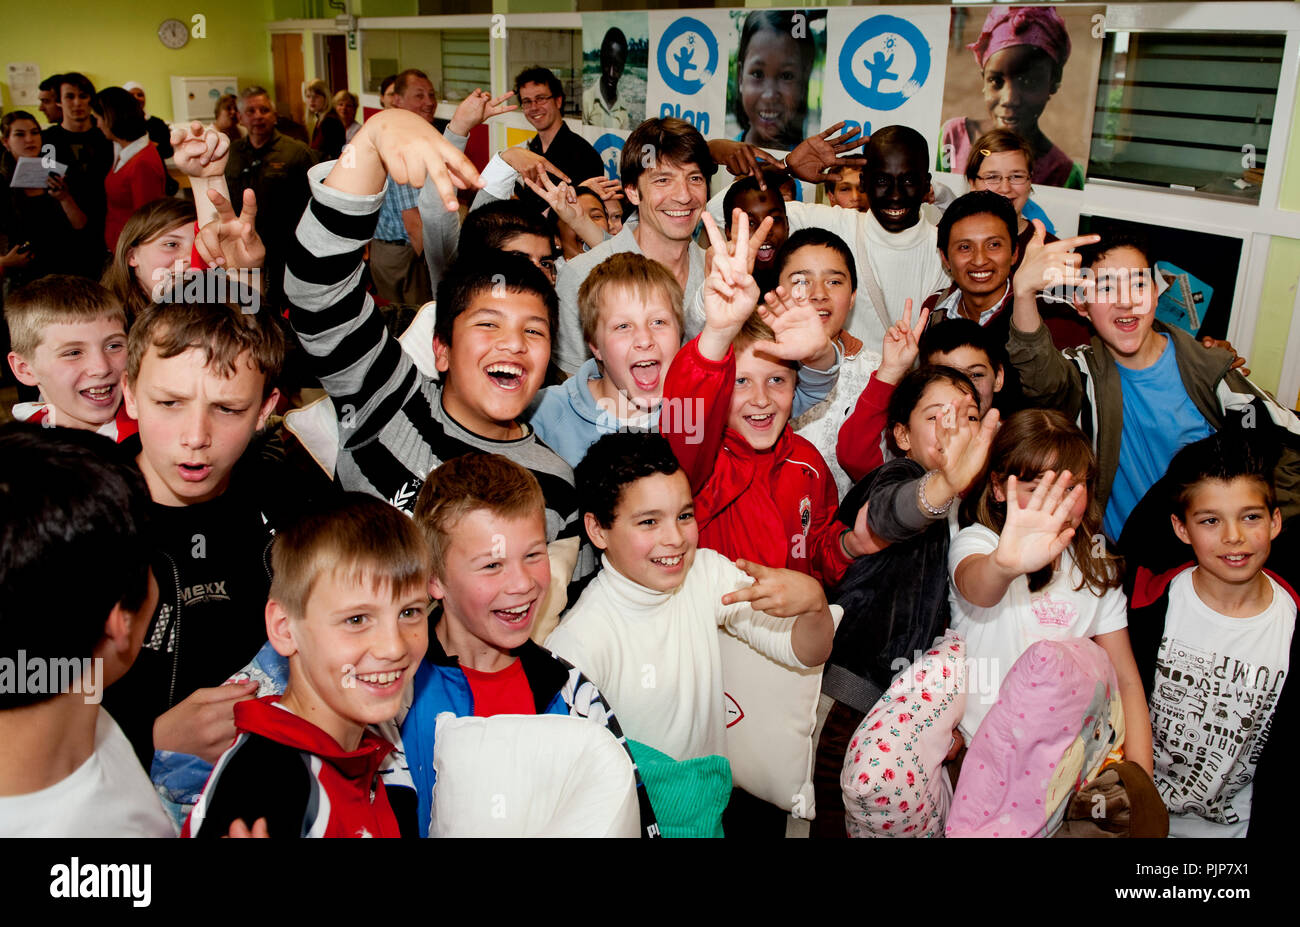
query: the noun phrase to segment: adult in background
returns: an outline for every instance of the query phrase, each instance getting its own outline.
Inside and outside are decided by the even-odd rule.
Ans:
[[[238,97],[233,94],[225,94],[218,98],[214,108],[214,128],[228,136],[232,142],[238,141],[247,135],[247,130],[241,125],[238,104]]]
[[[334,95],[332,103],[334,112],[337,114],[345,129],[344,144],[350,143],[361,127],[361,123],[356,119],[359,108],[359,98],[348,90],[341,90]]]
[[[309,196],[307,172],[315,161],[306,145],[282,134],[277,128],[277,116],[269,93],[261,86],[250,86],[240,91],[239,102],[241,123],[248,133],[245,138],[232,142],[226,168],[230,203],[242,205],[244,189],[254,190],[258,210],[254,227],[266,246],[267,291],[269,299],[276,300],[282,291],[285,250],[293,239],[294,229],[306,206]]]
[[[332,107],[329,87],[321,80],[314,80],[309,85],[307,94],[308,116],[308,128],[311,150],[318,152],[321,160],[333,160],[339,157],[345,143],[346,131],[344,124]]]
[[[146,130],[150,140],[157,146],[159,156],[165,160],[172,157],[173,151],[170,139],[170,128],[164,120],[154,115],[149,115],[147,111],[147,100],[145,91],[140,83],[133,81],[128,81],[121,86],[137,100],[146,123]]]
[[[376,294],[387,302],[402,305],[419,306],[433,299],[428,268],[424,259],[423,227],[418,207],[419,189],[411,185],[395,183],[390,179],[387,183],[375,233],[370,248],[370,269]],[[397,76],[394,86],[397,99],[396,108],[413,111],[432,126],[437,104],[436,91],[425,73],[417,69],[408,69]]]
[[[63,116],[60,100],[60,89],[62,78],[62,74],[54,74],[42,81],[39,85],[39,110],[45,118],[49,126],[56,126],[62,122]]]
[[[65,177],[71,195],[87,217],[87,223],[68,243],[68,250],[78,255],[77,265],[90,268],[88,275],[97,278],[108,256],[104,250],[104,230],[106,209],[105,180],[114,163],[115,153],[112,144],[94,123],[90,103],[95,94],[95,87],[82,73],[70,72],[60,76],[60,100],[63,116],[62,123],[43,131],[42,143],[54,145],[56,160],[68,167]]]
[[[141,107],[133,96],[122,87],[109,87],[97,94],[92,101],[92,108],[100,129],[113,144],[115,157],[111,169],[105,179],[106,212],[104,234],[106,248],[111,253],[115,250],[118,238],[125,223],[138,208],[165,195],[166,171],[156,147],[150,139]]]
[[[593,179],[604,180],[604,166],[592,145],[568,127],[562,116],[565,97],[561,83],[551,70],[541,67],[533,67],[521,71],[514,81],[515,94],[525,117],[538,134],[527,143],[528,150],[543,156],[576,186]],[[540,215],[549,207],[543,200],[520,183],[517,190],[520,199]]]

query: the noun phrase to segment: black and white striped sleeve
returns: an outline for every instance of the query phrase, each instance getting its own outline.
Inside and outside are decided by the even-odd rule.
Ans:
[[[419,387],[420,373],[386,328],[366,290],[363,249],[373,235],[384,193],[369,195],[348,194],[322,184],[335,162],[314,166],[307,174],[312,196],[289,246],[285,278],[285,294],[290,306],[290,322],[310,358],[311,367],[332,399],[340,420],[342,446],[353,449],[372,440]]]

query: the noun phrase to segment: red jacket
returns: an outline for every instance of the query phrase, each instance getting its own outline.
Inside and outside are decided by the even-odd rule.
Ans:
[[[883,452],[881,444],[887,421],[887,411],[895,386],[881,382],[876,373],[872,373],[868,384],[861,394],[853,411],[840,430],[836,450],[837,461],[851,479],[857,482],[884,462]]]
[[[843,527],[834,520],[838,499],[835,482],[815,445],[793,433],[787,422],[773,449],[757,452],[738,434],[727,426],[737,370],[733,350],[720,363],[703,358],[694,339],[678,352],[666,376],[660,427],[691,482],[701,546],[711,548],[732,559],[742,558],[768,566],[786,568],[812,575],[828,587],[837,584],[852,561],[841,548],[840,537]],[[695,422],[700,431],[686,431],[681,415],[686,403],[697,400],[704,402],[703,422]]]
[[[110,254],[114,252],[120,235],[128,219],[142,206],[165,196],[166,169],[154,143],[150,142],[117,171],[110,170],[105,179],[105,193],[107,210],[105,224],[105,243]]]
[[[183,827],[182,836],[225,837],[233,820],[242,819],[251,829],[257,818],[266,817],[271,837],[399,837],[399,829],[379,772],[393,745],[367,729],[357,750],[346,751],[322,729],[277,705],[279,695],[236,703],[234,710],[235,726],[240,735],[216,763],[200,798]]]

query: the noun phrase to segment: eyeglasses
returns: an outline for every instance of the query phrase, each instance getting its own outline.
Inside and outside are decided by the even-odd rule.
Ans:
[[[554,99],[554,95],[544,95],[528,99],[520,98],[520,105],[525,108],[530,108],[534,106],[542,105]]]
[[[988,186],[994,187],[999,186],[1005,181],[1014,187],[1022,187],[1029,183],[1030,179],[1030,175],[1026,172],[1014,172],[1009,174],[999,174],[995,173],[978,175],[978,178]]]

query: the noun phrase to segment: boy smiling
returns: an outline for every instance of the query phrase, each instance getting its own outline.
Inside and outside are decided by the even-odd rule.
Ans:
[[[262,818],[269,835],[312,837],[400,836],[401,831],[379,771],[394,745],[367,728],[394,720],[428,645],[425,587],[432,560],[424,538],[410,520],[380,501],[354,493],[326,511],[311,514],[278,535],[273,554],[275,578],[266,607],[266,633],[274,649],[289,662],[289,682],[282,696],[273,695],[235,705],[235,726],[240,735],[219,760],[183,833],[199,837],[224,837],[235,820],[250,826]]]
[[[410,513],[426,476],[443,461],[472,450],[504,454],[536,474],[547,499],[547,539],[554,540],[567,528],[576,535],[577,516],[571,469],[519,420],[543,382],[556,322],[555,292],[542,272],[521,254],[495,254],[489,268],[473,253],[454,263],[439,283],[433,350],[441,380],[425,378],[388,332],[363,286],[362,251],[373,230],[387,175],[421,156],[439,158],[436,175],[450,188],[442,157],[464,184],[477,180],[470,163],[421,118],[399,108],[373,116],[352,140],[356,163],[333,162],[315,167],[309,175],[312,200],[289,255],[285,289],[291,302],[290,319],[340,417],[340,446],[336,472],[344,489],[368,492]],[[578,575],[584,575],[595,564],[579,558]],[[421,159],[417,170],[422,178],[427,164]]]
[[[1281,432],[1285,449],[1273,475],[1284,520],[1300,511],[1300,451],[1295,450],[1300,420],[1231,367],[1232,357],[1220,348],[1206,349],[1186,333],[1155,319],[1156,296],[1149,247],[1140,237],[1117,235],[1102,243],[1095,234],[1046,244],[1041,223],[1013,280],[1014,306],[1007,351],[1021,378],[1025,399],[1033,405],[1058,408],[1069,417],[1079,416],[1079,424],[1092,441],[1098,460],[1097,500],[1105,508],[1104,531],[1112,541],[1119,540],[1130,512],[1165,471],[1177,450],[1220,429],[1233,419]],[[1096,333],[1090,345],[1057,354],[1037,308],[1038,290],[1062,282],[1075,285],[1075,309],[1091,323]]]
[[[95,282],[67,275],[49,275],[12,292],[6,301],[5,312],[12,348],[7,359],[18,382],[41,388],[43,403],[20,403],[14,407],[14,417],[22,421],[91,430],[120,441],[135,433],[137,427],[122,404],[122,380],[127,358],[125,313],[109,292]]]

